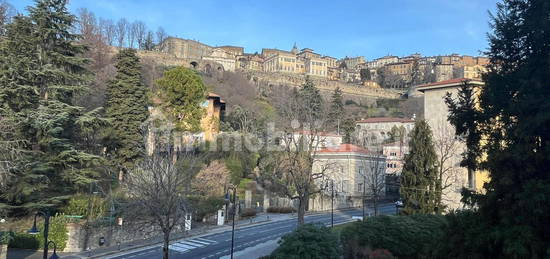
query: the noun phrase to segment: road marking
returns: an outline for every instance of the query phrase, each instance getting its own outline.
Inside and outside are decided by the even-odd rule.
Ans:
[[[196,239],[183,240],[170,244],[169,249],[182,253],[188,252],[190,250],[207,246],[211,244],[218,243],[215,241],[202,238],[194,238]]]

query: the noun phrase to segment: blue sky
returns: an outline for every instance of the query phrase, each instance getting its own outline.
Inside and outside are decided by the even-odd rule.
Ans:
[[[244,47],[246,52],[260,52],[262,48],[277,48],[289,50],[296,41],[299,48],[310,47],[320,54],[338,57],[364,55],[368,60],[389,54],[402,56],[417,52],[427,56],[454,53],[473,55],[478,55],[488,47],[486,34],[489,30],[489,10],[494,12],[497,0],[331,0],[235,0],[231,1],[219,0],[70,0],[70,9],[74,11],[85,6],[99,17],[117,19],[124,17],[131,21],[141,20],[154,29],[161,25],[171,35],[200,41],[213,46],[235,45]],[[7,0],[20,11],[34,2],[31,0]]]

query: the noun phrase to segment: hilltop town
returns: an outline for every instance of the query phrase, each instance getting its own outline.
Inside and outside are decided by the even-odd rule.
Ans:
[[[475,57],[456,54],[425,57],[417,53],[403,57],[389,55],[369,61],[362,56],[337,58],[320,54],[309,48],[299,49],[295,43],[289,51],[264,47],[260,53],[246,53],[244,47],[236,46],[212,46],[193,40],[172,37],[168,37],[157,45],[155,50],[167,56],[163,58],[167,63],[184,63],[184,65],[208,72],[215,70],[253,72],[261,72],[304,76],[308,76],[322,80],[337,81],[373,88],[405,90],[415,85],[437,82],[457,78],[481,79],[481,74],[485,72],[489,61],[487,57]],[[141,55],[148,56],[147,52]]]

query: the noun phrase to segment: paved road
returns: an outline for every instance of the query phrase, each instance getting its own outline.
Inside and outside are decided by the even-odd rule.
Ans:
[[[181,259],[194,258],[200,259],[205,258],[217,258],[230,254],[231,240],[231,230],[219,233],[211,234],[174,241],[170,244],[170,258],[177,258]],[[242,250],[248,247],[252,247],[265,242],[276,239],[294,230],[297,222],[296,218],[292,218],[263,224],[246,227],[242,227],[235,230],[235,237],[234,252]],[[133,259],[162,258],[162,248],[160,243],[158,246],[124,253],[111,256],[106,258],[113,259],[124,259],[129,258]],[[334,216],[334,224],[352,221],[351,216],[362,216],[362,209],[357,210],[335,211]],[[305,223],[322,223],[329,226],[331,223],[331,213],[306,216]],[[392,204],[383,204],[379,209],[379,214],[395,214],[395,206]],[[368,209],[368,213],[373,213],[372,209]]]

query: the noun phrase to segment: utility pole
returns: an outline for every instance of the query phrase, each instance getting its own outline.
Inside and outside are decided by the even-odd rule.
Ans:
[[[367,173],[363,172],[364,181],[363,184],[363,188],[362,203],[363,207],[362,205],[362,212],[363,222],[365,219],[365,205],[366,201],[365,197],[366,191],[366,174]]]
[[[331,227],[335,226],[334,225],[334,181],[335,180],[331,179]]]

